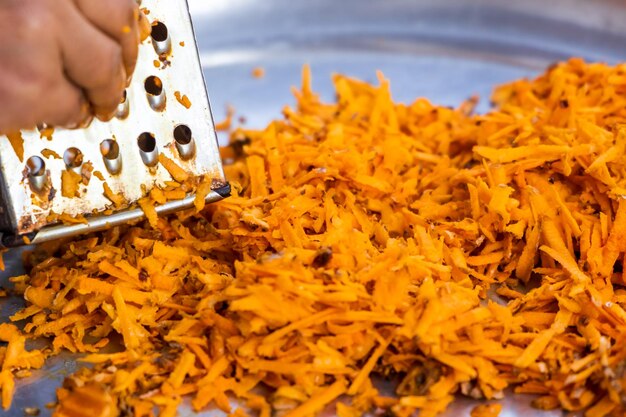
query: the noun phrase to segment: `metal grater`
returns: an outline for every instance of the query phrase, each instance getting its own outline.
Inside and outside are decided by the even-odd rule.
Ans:
[[[0,230],[4,247],[17,246],[27,242],[37,243],[98,230],[144,218],[141,209],[112,210],[113,204],[104,194],[104,184],[129,203],[135,202],[156,186],[162,186],[173,179],[157,158],[160,153],[172,160],[192,176],[209,177],[212,181],[212,191],[207,197],[207,203],[220,200],[229,194],[230,189],[224,177],[215,130],[188,7],[186,0],[142,0],[141,5],[152,24],[152,34],[140,47],[137,67],[123,103],[119,106],[116,118],[106,123],[94,120],[88,128],[76,130],[56,129],[48,140],[45,136],[50,130],[42,129],[21,132],[24,154],[21,161],[7,136],[0,136]],[[61,177],[66,169],[88,177],[90,166],[93,170],[88,185],[80,185],[78,197],[63,197],[61,191]],[[185,199],[168,202],[155,208],[160,215],[193,206],[194,196],[189,194]],[[62,224],[51,219],[53,213],[86,217],[87,224]],[[10,135],[14,142],[20,143],[19,137]]]

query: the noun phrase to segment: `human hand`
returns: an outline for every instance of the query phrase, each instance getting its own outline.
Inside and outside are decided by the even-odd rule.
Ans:
[[[0,134],[45,124],[62,127],[76,127],[88,123],[93,115],[102,120],[111,119],[121,99],[136,64],[139,43],[150,33],[150,26],[135,0],[0,0]]]

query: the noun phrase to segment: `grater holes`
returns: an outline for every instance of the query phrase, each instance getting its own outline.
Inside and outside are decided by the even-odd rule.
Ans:
[[[186,145],[192,142],[192,134],[191,129],[186,125],[182,124],[175,127],[174,132],[174,137],[177,143],[182,145]]]
[[[102,141],[100,145],[100,150],[104,158],[109,160],[113,160],[119,158],[119,146],[117,142],[112,139],[107,139]]]
[[[155,51],[158,55],[163,57],[171,52],[171,40],[169,35],[169,31],[167,27],[164,23],[158,21],[154,21],[151,26],[151,33],[152,43]]]
[[[70,169],[79,168],[82,166],[84,157],[82,152],[76,147],[71,147],[64,152],[63,159],[67,168]]]
[[[120,172],[122,167],[122,161],[120,152],[119,145],[115,140],[111,139],[106,139],[100,143],[100,150],[103,157],[103,161],[108,172],[112,174],[116,174]]]
[[[26,163],[28,174],[30,176],[41,176],[45,175],[46,166],[45,162],[41,157],[37,156],[33,156],[28,159]]]
[[[26,169],[28,176],[30,186],[33,191],[37,193],[41,193],[45,190],[47,182],[46,167],[45,161],[41,157],[37,156],[32,156],[27,160],[26,165]]]
[[[166,103],[166,98],[164,90],[162,81],[159,77],[155,76],[150,76],[145,80],[144,85],[147,95],[148,101],[152,109],[156,111],[164,111]]]
[[[129,113],[130,105],[129,107],[128,94],[126,89],[125,91],[124,89],[122,98],[119,104],[118,105],[116,112],[116,117],[121,120],[125,119],[128,117]]]
[[[158,42],[162,42],[166,40],[169,36],[169,32],[167,27],[164,23],[157,21],[156,21],[152,24],[151,31],[151,36],[154,41]]]
[[[191,159],[195,154],[195,145],[191,129],[187,125],[181,124],[174,128],[173,134],[175,142],[175,144],[181,158],[181,159],[186,160]]]
[[[144,84],[146,92],[151,95],[157,96],[163,93],[163,84],[160,78],[156,76],[151,76],[146,79]]]
[[[145,132],[140,134],[137,140],[137,144],[140,150],[140,153],[142,160],[146,166],[151,167],[155,166],[158,162],[158,152],[155,135],[149,132]]]
[[[141,151],[146,152],[153,152],[156,148],[156,138],[152,133],[144,132],[139,136],[137,141],[138,145]]]

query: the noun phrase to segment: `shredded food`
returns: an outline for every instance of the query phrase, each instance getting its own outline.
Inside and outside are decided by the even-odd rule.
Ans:
[[[494,401],[507,389],[536,395],[535,406],[542,409],[581,410],[586,417],[623,416],[626,380],[626,277],[623,265],[626,246],[626,65],[613,67],[575,59],[552,67],[537,79],[514,81],[495,90],[493,112],[473,116],[474,99],[452,110],[420,99],[408,105],[392,102],[388,81],[379,73],[379,87],[336,75],[336,103],[322,103],[311,89],[309,72],[305,69],[302,89],[296,92],[297,108],[284,108],[284,117],[259,131],[235,130],[231,145],[222,151],[234,195],[217,204],[136,225],[120,227],[76,240],[45,244],[29,254],[29,274],[11,279],[17,291],[23,293],[28,306],[10,319],[24,325],[23,331],[8,322],[0,326],[0,383],[3,407],[8,408],[19,372],[42,367],[46,358],[62,350],[87,353],[81,360],[94,366],[72,374],[58,391],[57,417],[83,415],[81,403],[97,404],[111,415],[151,416],[156,406],[161,417],[173,417],[183,397],[190,397],[194,411],[214,406],[234,416],[312,416],[329,408],[340,417],[355,417],[370,409],[405,417],[420,409],[420,417],[441,414],[457,394]],[[27,350],[27,338],[50,337],[51,348]],[[490,401],[471,415],[496,416],[501,409]],[[379,378],[397,381],[395,396],[376,387]],[[178,167],[161,160],[174,175]],[[102,350],[119,342],[124,348]]]
[[[70,198],[79,197],[80,195],[80,188],[79,188],[83,181],[83,179],[81,175],[70,169],[65,169],[67,170],[62,171],[61,180],[61,188],[62,196]]]
[[[215,129],[218,131],[228,131],[232,128],[233,122],[233,118],[235,114],[235,108],[229,105],[226,109],[226,115],[225,119],[219,122],[215,123]]]
[[[502,409],[502,404],[482,404],[475,407],[470,413],[470,417],[498,417]]]
[[[254,67],[252,71],[252,76],[257,79],[262,78],[265,76],[265,69],[262,67]]]
[[[175,91],[175,97],[178,102],[187,109],[191,108],[192,103],[191,102],[187,95],[183,95],[180,91]]]
[[[46,148],[41,151],[41,155],[45,158],[47,159],[51,158],[58,159],[62,159],[62,157],[57,153],[53,150]]]
[[[39,130],[41,139],[45,139],[44,138],[50,141],[53,139],[54,129],[55,128],[49,127],[41,127]]]
[[[22,134],[18,131],[19,132],[11,132],[6,135],[9,141],[9,142],[13,149],[20,162],[24,162],[24,142]]]

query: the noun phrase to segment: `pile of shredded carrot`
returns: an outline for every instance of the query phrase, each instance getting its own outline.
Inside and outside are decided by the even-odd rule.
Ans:
[[[1,388],[4,408],[10,406],[15,376],[42,365],[46,357],[62,350],[90,353],[81,360],[96,365],[73,374],[58,391],[57,416],[80,416],[91,400],[112,415],[172,417],[185,396],[196,411],[215,406],[235,416],[312,416],[329,409],[340,417],[356,417],[369,410],[408,416],[418,408],[422,417],[438,415],[459,395],[490,400],[501,398],[506,388],[537,395],[534,406],[545,409],[585,410],[585,417],[621,415],[626,411],[626,275],[623,267],[626,241],[626,65],[589,64],[577,59],[554,66],[536,80],[521,80],[499,87],[493,95],[494,111],[474,116],[472,99],[455,109],[433,105],[423,98],[407,105],[392,102],[388,81],[379,75],[380,86],[336,76],[336,103],[322,103],[312,91],[307,69],[295,108],[285,108],[283,117],[260,131],[234,131],[231,145],[222,151],[234,196],[200,211],[184,213],[75,240],[46,245],[30,254],[30,274],[12,279],[29,304],[11,319],[25,324],[24,331],[3,323],[0,333]],[[50,337],[51,349],[26,351],[26,338]],[[387,396],[377,390],[377,379],[397,381],[396,396]],[[475,410],[474,415],[497,415],[501,408],[491,402]],[[124,349],[102,352],[103,348],[120,339]]]

